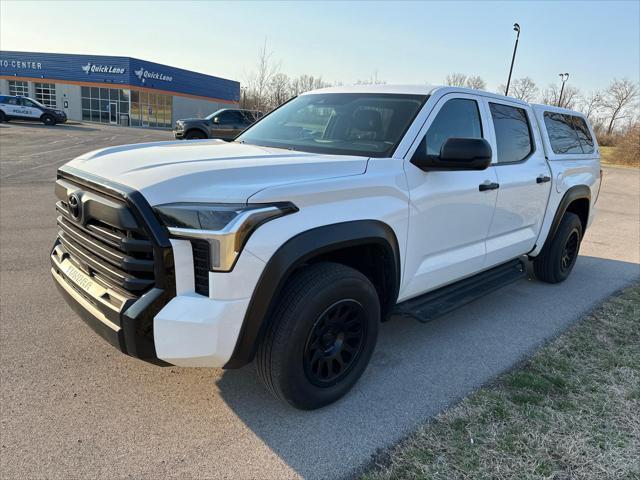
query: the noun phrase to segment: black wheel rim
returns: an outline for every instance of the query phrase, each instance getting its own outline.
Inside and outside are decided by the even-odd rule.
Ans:
[[[579,242],[579,234],[577,230],[573,230],[568,237],[563,250],[561,257],[561,267],[563,272],[569,270],[572,266],[576,258],[578,250]]]
[[[324,311],[318,318],[310,330],[305,346],[303,363],[305,373],[310,382],[317,386],[324,387],[336,384],[348,374],[357,363],[364,347],[367,331],[367,327],[364,309],[360,303],[351,299],[338,301]]]

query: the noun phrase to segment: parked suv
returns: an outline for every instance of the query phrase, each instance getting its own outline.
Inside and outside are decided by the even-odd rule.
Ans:
[[[68,120],[64,111],[54,109],[50,108],[31,98],[18,96],[0,96],[0,123],[15,119],[33,121],[40,121],[46,125],[54,125],[58,123],[64,123]]]
[[[557,284],[568,277],[576,262],[582,237],[592,221],[601,180],[599,148],[587,119],[580,113],[479,91],[453,87],[414,87],[381,85],[331,88],[306,93],[281,106],[229,143],[161,143],[111,147],[82,155],[59,169],[56,186],[59,234],[51,253],[52,274],[64,298],[94,330],[126,354],[165,365],[236,368],[255,360],[259,377],[271,392],[298,408],[313,409],[331,403],[346,393],[363,373],[375,348],[380,322],[398,313],[424,322],[523,277],[529,261],[538,280]]]
[[[176,139],[205,139],[209,138],[213,139],[232,140],[263,115],[260,112],[248,110],[236,109],[221,109],[202,119],[184,119],[176,121],[176,127],[174,134]]]

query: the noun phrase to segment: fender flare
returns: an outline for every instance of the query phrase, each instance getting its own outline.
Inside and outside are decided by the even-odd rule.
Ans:
[[[199,126],[192,126],[185,130],[184,134],[185,136],[190,132],[196,130],[194,131],[198,131],[205,135],[205,138],[210,138],[210,135],[208,131],[203,128]]]
[[[278,248],[266,265],[257,283],[245,315],[233,354],[223,368],[239,368],[253,360],[258,346],[266,331],[270,321],[270,315],[278,297],[288,279],[296,269],[307,261],[319,255],[344,248],[368,244],[376,244],[382,246],[393,257],[392,267],[393,289],[391,302],[395,303],[400,285],[400,258],[398,241],[395,234],[389,225],[377,220],[357,220],[318,227],[300,233],[290,239]]]
[[[548,233],[543,246],[540,252],[546,249],[554,237],[559,227],[561,221],[569,206],[573,201],[581,199],[587,199],[590,205],[589,208],[591,208],[591,191],[589,187],[585,185],[576,185],[567,190],[561,200],[556,211]]]

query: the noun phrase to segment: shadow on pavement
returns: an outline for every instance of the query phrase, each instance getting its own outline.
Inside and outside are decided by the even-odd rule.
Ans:
[[[43,124],[35,122],[22,122],[13,120],[9,123],[13,126],[35,129],[52,129],[50,130],[60,129],[60,131],[95,131],[99,130],[99,129],[83,124],[57,124],[53,126],[47,126]],[[0,128],[8,128],[9,126],[0,124]]]
[[[369,462],[378,449],[391,445],[413,430],[416,426],[510,367],[551,338],[555,337],[608,296],[640,277],[640,264],[593,257],[581,256],[571,277],[563,284],[551,285],[531,280],[522,280],[428,324],[421,324],[408,318],[394,318],[382,326],[376,351],[369,367],[351,393],[337,403],[316,411],[302,412],[282,404],[271,397],[258,381],[253,364],[235,372],[226,370],[218,382],[220,394],[239,418],[279,457],[304,478],[331,478],[349,476]]]

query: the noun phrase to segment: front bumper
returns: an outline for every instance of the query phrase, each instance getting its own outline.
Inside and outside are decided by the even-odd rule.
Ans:
[[[82,238],[80,234],[88,230],[81,222],[71,229],[67,226],[68,205],[62,210],[64,218],[58,220],[60,229],[51,253],[51,272],[57,288],[70,306],[95,332],[123,353],[156,364],[172,364],[180,366],[224,367],[233,354],[256,283],[264,268],[264,262],[245,249],[231,272],[209,272],[209,295],[196,294],[193,248],[189,240],[168,238],[148,204],[139,192],[68,167],[61,167],[55,193],[59,198],[68,199],[77,194],[91,204],[83,206],[91,221],[102,216],[122,227],[133,228],[128,213],[134,214],[135,220],[144,226],[147,236],[153,244],[154,283],[139,294],[129,289],[145,278],[129,278],[126,284],[115,283],[104,275],[115,272],[113,265],[90,258],[90,249],[106,258],[107,252],[118,253],[90,237]],[[125,237],[126,245],[139,247],[149,241]],[[121,269],[139,259],[125,256]],[[117,270],[124,276],[130,270]],[[87,255],[80,255],[83,248]]]
[[[157,357],[153,337],[153,313],[158,310],[159,304],[166,302],[166,295],[163,289],[154,288],[135,300],[119,296],[118,292],[108,290],[100,297],[93,297],[84,291],[74,279],[64,273],[63,264],[66,254],[61,243],[57,240],[51,253],[51,272],[57,288],[67,303],[82,320],[104,339],[123,353],[156,364],[166,364]]]
[[[184,131],[182,130],[175,130],[173,131],[175,139],[179,139],[178,140],[184,139]]]
[[[174,365],[188,367],[223,367],[232,355],[237,342],[250,299],[242,294],[238,299],[239,283],[246,282],[246,275],[259,273],[264,264],[252,255],[246,255],[238,265],[239,278],[230,278],[223,291],[216,293],[217,299],[195,293],[185,273],[194,267],[181,257],[186,248],[175,249],[178,265],[178,287],[182,292],[169,300],[163,290],[154,288],[135,301],[124,302],[121,309],[115,308],[109,301],[89,295],[72,277],[64,273],[65,248],[56,241],[51,256],[51,272],[57,288],[65,300],[78,316],[101,337],[123,353],[159,365]],[[105,293],[104,298],[112,300],[118,292]],[[175,245],[189,242],[178,240]]]

